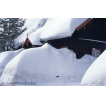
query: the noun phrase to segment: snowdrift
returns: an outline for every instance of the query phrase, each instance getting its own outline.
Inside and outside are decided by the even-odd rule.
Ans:
[[[33,39],[35,39],[35,41],[36,41],[36,39],[39,39],[38,32],[36,32],[39,28],[42,28],[46,22],[47,20],[47,18],[40,19],[41,19],[15,39],[15,48],[17,48],[23,44],[27,36],[27,33],[30,40],[30,34],[32,36],[32,33],[33,33]],[[32,43],[36,43],[38,46],[40,42],[40,45],[41,45],[40,41],[39,42],[33,42],[31,38],[31,41]],[[36,32],[36,33],[35,32]],[[36,35],[37,34],[37,35]],[[37,41],[38,41],[38,40]]]
[[[92,86],[106,86],[106,63],[105,65],[106,61],[106,49],[96,60],[95,62],[94,60],[94,62],[89,68],[85,74],[81,82],[81,85]]]
[[[9,51],[0,53],[0,77],[1,75],[3,70],[9,61],[11,60],[18,54],[25,49],[21,49],[19,50],[13,51]]]
[[[43,28],[42,31],[40,39],[44,41],[54,39],[63,38],[71,36],[77,27],[89,18],[49,18]]]
[[[73,78],[77,80],[81,80],[82,77],[89,66],[91,65],[92,61],[88,60],[91,61],[88,63],[84,62],[87,60],[85,58],[77,60],[74,52],[66,48],[58,49],[56,49],[48,44],[45,44],[45,45],[39,48],[35,48],[29,49],[23,51],[11,60],[6,66],[2,75],[0,79],[0,85],[36,85],[36,84],[38,85],[43,82],[52,81],[58,76],[60,77],[58,78],[67,78],[71,79]],[[80,66],[83,65],[82,67]],[[82,60],[86,60],[84,61]],[[84,66],[86,67],[83,67]],[[70,81],[71,83],[71,80]]]
[[[69,76],[75,74],[75,72],[74,71],[70,71],[70,68],[74,67],[71,64],[72,62],[75,58],[75,54],[69,50],[65,48],[63,49],[58,50],[54,48],[48,44],[46,44],[42,47],[38,48],[34,48],[22,51],[19,55],[16,56],[13,60],[9,62],[5,68],[0,80],[0,84],[6,85],[15,84],[24,84],[28,83],[28,85],[37,83],[39,81],[45,81],[46,79],[50,79],[50,81],[52,77],[61,76]]]

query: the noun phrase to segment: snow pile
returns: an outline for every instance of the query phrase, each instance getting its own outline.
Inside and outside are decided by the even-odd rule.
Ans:
[[[17,48],[22,45],[24,42],[26,40],[27,34],[27,33],[30,40],[30,35],[32,36],[33,33],[33,39],[39,39],[38,32],[40,32],[38,31],[38,32],[36,32],[39,28],[42,28],[46,22],[47,20],[47,18],[40,19],[38,22],[36,22],[35,24],[25,31],[26,31],[21,34],[20,36],[19,36],[15,39],[15,48]],[[40,45],[41,45],[40,41],[39,42],[34,42],[34,43],[36,43],[38,46],[40,42]],[[33,43],[33,41],[31,41]],[[31,39],[31,40],[33,40]],[[35,32],[36,32],[36,33]],[[35,40],[36,41],[36,40]],[[38,40],[37,40],[38,41]]]
[[[86,85],[89,86],[87,85],[92,86],[106,86],[106,51],[104,51],[97,59],[89,68],[85,74],[81,82],[81,85]]]
[[[57,80],[57,78],[61,80],[62,79],[68,80],[68,83],[71,82],[79,81],[80,82],[85,72],[91,64],[93,60],[88,60],[91,62],[87,63],[82,60],[86,60],[85,58],[77,60],[74,52],[66,48],[58,49],[56,49],[48,44],[45,44],[45,45],[39,48],[35,48],[29,49],[23,51],[11,60],[6,66],[2,75],[0,79],[0,84],[3,85],[27,85],[41,85],[48,82],[48,81],[53,82],[53,81],[56,82]],[[84,66],[86,67],[83,67]]]
[[[72,71],[70,71],[70,69],[72,66],[71,64],[72,62],[75,58],[75,54],[69,50],[65,48],[63,49],[58,50],[54,48],[48,44],[46,44],[42,47],[38,48],[26,49],[28,50],[23,51],[18,55],[11,61],[9,62],[5,68],[2,76],[0,80],[0,83],[6,84],[7,85],[13,83],[20,83],[18,84],[26,83],[30,84],[34,83],[34,84],[40,81],[40,82],[43,81],[48,80],[57,76],[69,76],[75,74],[74,70]]]
[[[76,28],[80,25],[89,18],[50,18],[50,20],[49,18],[43,28],[41,35],[40,39],[41,37],[41,41],[42,40],[46,41],[47,40],[55,39],[68,37],[72,35]]]
[[[11,60],[18,54],[25,49],[21,49],[19,50],[13,51],[9,51],[0,53],[0,77],[2,73],[3,71],[3,70],[9,61]]]

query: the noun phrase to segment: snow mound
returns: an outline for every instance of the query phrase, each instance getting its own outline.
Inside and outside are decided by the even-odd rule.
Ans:
[[[89,68],[85,74],[81,82],[81,85],[94,86],[106,86],[106,63],[105,65],[106,61],[106,49],[96,60],[95,62],[94,60],[94,62]]]
[[[35,48],[27,49],[23,51],[11,60],[6,66],[0,79],[0,85],[44,85],[42,84],[49,85],[49,84],[53,85],[55,85],[50,82],[56,83],[54,82],[58,82],[57,85],[60,83],[62,83],[59,85],[64,85],[66,81],[70,86],[72,82],[76,82],[77,80],[80,84],[80,82],[83,76],[88,68],[92,63],[95,59],[92,58],[92,56],[86,56],[81,59],[76,60],[76,54],[72,51],[66,48],[58,49],[55,48],[46,43],[46,44],[41,47],[37,48]],[[85,58],[89,57],[89,63],[85,61]],[[65,79],[64,81],[62,80]],[[70,85],[69,83],[70,81]],[[93,59],[90,59],[91,58]]]
[[[30,38],[30,35],[35,32],[40,28],[42,28],[45,24],[47,20],[47,18],[42,18],[44,19],[41,19],[28,29],[19,36],[14,40],[15,42],[15,48],[17,48],[23,44],[27,36],[27,33],[29,38]],[[34,36],[33,34],[33,39],[37,39],[36,33]],[[40,43],[36,44],[39,45],[39,44]],[[37,38],[39,39],[39,37]],[[31,42],[32,42],[32,41],[31,40]],[[40,42],[41,41],[39,41],[39,42]]]
[[[39,48],[35,48],[29,49],[23,51],[9,62],[6,66],[0,79],[0,84],[2,85],[19,84],[25,84],[27,83],[28,85],[33,84],[44,81],[49,80],[58,76],[70,77],[75,75],[75,70],[70,71],[70,70],[73,66],[72,64],[75,59],[76,61],[76,56],[74,52],[71,51],[66,48],[61,49],[59,50],[54,48],[48,44],[45,44],[45,45]]]
[[[95,59],[96,61],[97,57],[94,57],[88,54],[86,54],[80,59],[77,60],[82,63],[87,63],[88,64],[94,62]]]
[[[0,53],[0,66],[1,68],[6,66],[7,63],[18,54],[25,49],[23,49],[22,47],[22,49],[14,51],[9,51]]]
[[[43,28],[40,39],[44,41],[54,39],[63,38],[71,36],[77,27],[82,24],[82,23],[88,19],[89,18],[50,18],[50,20],[49,18]]]
[[[18,54],[25,49],[21,49],[19,50],[13,51],[9,51],[0,53],[0,72],[2,73],[3,70],[9,61],[11,60]]]

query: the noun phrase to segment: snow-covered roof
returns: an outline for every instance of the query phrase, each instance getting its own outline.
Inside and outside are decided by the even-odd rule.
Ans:
[[[16,48],[24,43],[25,40],[27,36],[27,32],[29,36],[28,36],[33,45],[44,45],[39,41],[45,41],[55,39],[63,38],[72,36],[72,35],[76,29],[77,28],[81,28],[81,26],[80,25],[85,22],[87,21],[87,22],[89,21],[88,18],[52,18],[46,19],[48,18],[44,18],[40,20],[31,27],[28,29],[18,37],[15,40],[15,46]]]
[[[15,42],[15,48],[16,48],[22,45],[26,39],[27,37],[27,33],[29,38],[33,44],[34,45],[42,45],[42,44],[39,39],[40,33],[41,30],[38,31],[38,29],[42,28],[46,22],[47,20],[47,18],[42,18],[44,19],[41,19],[32,26],[29,28],[19,36],[14,40]],[[32,39],[32,38],[33,38],[34,39]],[[30,38],[31,38],[31,39],[30,39]]]
[[[67,37],[72,36],[73,32],[75,31],[77,27],[87,20],[89,18],[51,18],[49,19],[48,19],[42,30],[40,38],[41,41],[45,41],[54,39],[63,38]]]

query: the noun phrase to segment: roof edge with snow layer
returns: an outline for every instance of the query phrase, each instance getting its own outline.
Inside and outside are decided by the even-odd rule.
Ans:
[[[75,21],[74,22],[68,21],[71,23],[67,25],[69,25],[68,28],[69,26],[68,31],[66,29],[66,31],[61,33],[61,32],[53,35],[51,36],[52,35],[48,36],[42,36],[42,35],[46,33],[42,33],[42,34],[40,37],[40,41],[45,41],[59,39],[69,37],[73,36],[72,35],[75,31],[76,29],[78,31],[79,30],[83,27],[89,22],[90,22],[92,18],[80,18],[79,20],[79,17],[77,21],[77,18],[75,18],[78,24],[78,25],[75,25],[75,28],[73,28],[74,25],[72,24],[76,24]],[[53,29],[54,31],[56,30],[54,29]],[[74,19],[74,18],[73,17],[73,19]],[[71,20],[71,19],[70,18],[70,20]],[[79,23],[80,23],[81,24],[79,24]],[[64,25],[64,24],[63,23],[63,25]],[[62,27],[63,27],[63,26],[62,25]],[[55,27],[54,26],[54,28],[55,28]],[[49,31],[49,28],[48,29]]]
[[[72,37],[71,36],[69,32],[63,32],[65,33],[60,33],[55,36],[54,36],[49,39],[40,38],[41,43],[43,41],[45,41],[52,40],[64,38],[68,37]],[[60,36],[61,34],[61,38]],[[65,35],[65,36],[64,37],[64,35]]]

